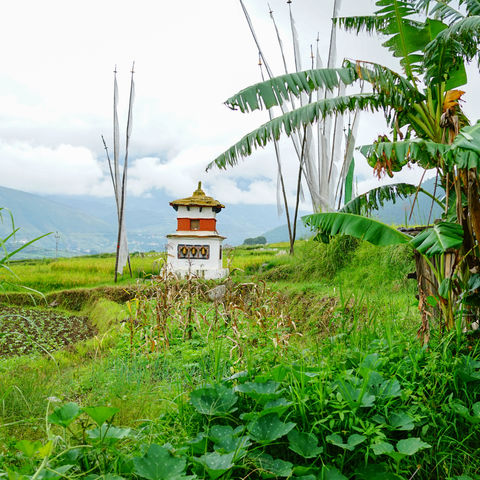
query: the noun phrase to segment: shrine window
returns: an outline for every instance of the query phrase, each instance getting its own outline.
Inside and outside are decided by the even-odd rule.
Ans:
[[[190,224],[190,229],[193,230],[200,230],[200,220],[198,219],[191,219]]]

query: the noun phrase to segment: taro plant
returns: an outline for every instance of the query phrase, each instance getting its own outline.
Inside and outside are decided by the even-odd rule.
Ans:
[[[416,428],[419,416],[401,406],[404,393],[400,382],[395,378],[387,378],[378,371],[386,362],[377,353],[365,357],[355,370],[338,372],[336,379],[326,382],[321,368],[312,369],[299,366],[279,365],[269,373],[252,376],[246,373],[234,376],[217,385],[207,385],[191,393],[191,404],[205,419],[203,429],[188,445],[195,472],[200,478],[239,478],[256,471],[264,478],[346,479],[343,473],[355,473],[361,478],[383,474],[385,478],[404,478],[398,475],[408,472],[413,473],[412,458],[423,450],[431,448],[428,443],[411,434]],[[310,399],[305,409],[300,409],[301,397]]]

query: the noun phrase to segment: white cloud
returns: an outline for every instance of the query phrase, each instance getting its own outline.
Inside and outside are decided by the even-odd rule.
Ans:
[[[173,197],[189,196],[198,181],[202,181],[207,194],[220,199],[228,198],[229,203],[264,204],[271,204],[276,202],[276,169],[272,169],[273,153],[267,150],[260,156],[265,158],[248,159],[238,167],[223,172],[215,168],[206,173],[205,168],[208,163],[219,152],[218,147],[197,146],[182,151],[177,155],[167,161],[163,161],[156,157],[147,157],[136,159],[129,170],[129,191],[134,195],[141,195],[152,189],[163,189]]]
[[[87,148],[61,144],[54,148],[42,146],[32,146],[26,143],[8,143],[0,142],[0,155],[2,166],[2,186],[38,193],[61,194],[83,194],[102,195],[106,194],[104,172],[98,161]]]
[[[258,51],[252,39],[238,1],[219,0],[170,2],[151,0],[140,0],[134,5],[126,0],[87,0],[75,3],[58,0],[26,0],[6,4],[3,11],[4,21],[0,33],[0,43],[10,46],[2,51],[3,70],[0,74],[0,126],[0,164],[2,185],[34,192],[108,195],[112,189],[100,135],[104,134],[110,149],[112,145],[112,69],[118,64],[121,129],[125,128],[131,61],[135,60],[136,95],[130,153],[131,162],[129,186],[131,194],[144,195],[153,188],[162,188],[174,197],[190,194],[201,179],[211,195],[226,196],[233,202],[276,203],[276,162],[271,146],[260,150],[233,169],[204,173],[206,165],[245,134],[268,119],[264,111],[246,115],[230,111],[223,103],[229,96],[260,79],[257,61]],[[292,4],[304,56],[304,66],[309,64],[310,45],[320,35],[320,47],[324,56],[330,33],[331,1],[298,0]],[[338,58],[369,59],[394,67],[399,63],[382,49],[379,37],[340,32],[338,36]],[[244,0],[275,74],[284,73],[275,33],[268,13],[267,2]],[[292,46],[288,10],[285,0],[270,0],[281,34],[287,57],[291,58]],[[363,114],[357,143],[371,143],[379,133],[388,132],[380,115]],[[288,140],[283,140],[284,174],[291,203],[295,189],[298,163]],[[374,0],[344,2],[341,12],[344,16],[374,11]],[[357,154],[357,173],[361,190],[375,184],[371,169]],[[479,88],[475,81],[466,94],[469,114],[474,118],[480,116],[478,104],[467,97]],[[414,181],[414,172],[407,170],[394,178]]]

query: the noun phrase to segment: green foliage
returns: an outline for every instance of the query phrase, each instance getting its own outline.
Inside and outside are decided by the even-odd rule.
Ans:
[[[81,412],[80,407],[76,403],[70,402],[56,409],[48,418],[49,422],[66,428],[74,421]]]
[[[263,236],[257,236],[259,237],[248,238],[244,240],[243,244],[246,245],[264,245],[268,242],[266,242],[266,238]]]
[[[96,331],[89,322],[86,316],[73,315],[58,311],[53,311],[40,308],[8,307],[1,307],[0,326],[0,356],[21,355],[37,353],[42,354],[47,354],[94,336]]]
[[[446,154],[446,159],[450,166],[456,166],[467,169],[476,168],[480,168],[480,119],[475,125],[463,128],[455,138],[450,148]]]
[[[225,102],[232,109],[239,109],[243,112],[252,111],[263,107],[268,108],[280,105],[285,101],[290,100],[290,93],[299,96],[301,92],[306,90],[311,91],[321,88],[331,91],[340,85],[340,83],[349,84],[353,82],[357,77],[355,69],[350,66],[346,68],[312,70],[279,76],[252,86],[245,89],[229,99]]]
[[[292,430],[288,433],[289,447],[290,449],[301,456],[306,459],[311,458],[315,458],[319,456],[323,451],[323,447],[318,447],[318,438],[314,434],[310,433],[300,432],[297,430]]]
[[[342,212],[369,216],[372,211],[377,210],[384,206],[384,203],[390,201],[395,204],[397,200],[410,197],[418,192],[421,192],[432,198],[431,194],[423,189],[411,184],[399,183],[400,184],[387,185],[372,189],[365,193],[357,196],[344,205],[339,211]]]
[[[305,479],[387,478],[443,479],[476,474],[480,468],[474,431],[479,419],[480,369],[478,338],[474,332],[466,336],[434,338],[426,350],[415,339],[417,316],[412,289],[404,276],[412,267],[412,247],[407,244],[378,247],[344,236],[335,238],[327,245],[304,241],[296,257],[270,255],[270,259],[293,268],[300,293],[272,292],[261,282],[228,282],[224,303],[214,304],[205,299],[210,285],[199,282],[157,282],[129,303],[125,319],[84,346],[80,345],[47,357],[0,359],[0,445],[0,475],[9,472],[10,478],[101,478],[112,480],[143,478],[301,478]],[[322,265],[332,274],[338,298],[320,298],[305,289],[309,271],[325,284],[326,280]],[[348,289],[361,284],[371,297],[349,296]],[[45,400],[55,394],[65,403],[54,407]],[[101,315],[120,313],[106,305]],[[242,250],[246,256],[257,250]]]
[[[287,434],[295,427],[295,423],[291,422],[285,423],[280,420],[278,414],[274,413],[271,413],[261,416],[247,425],[247,429],[252,439],[260,443],[270,443]]]
[[[359,239],[367,241],[375,245],[382,246],[405,243],[409,241],[409,236],[402,233],[395,228],[387,225],[377,220],[353,214],[340,212],[322,213],[310,215],[303,218],[305,224],[318,231],[324,234],[332,236],[339,234],[352,236]]]
[[[390,137],[382,135],[371,145],[363,146],[361,150],[379,177],[385,173],[391,176],[410,163],[419,163],[424,169],[436,169],[442,186],[454,201],[456,208],[451,219],[464,228],[462,238],[459,232],[451,232],[450,241],[434,230],[421,237],[429,244],[428,255],[445,251],[446,245],[459,250],[461,256],[459,276],[464,281],[457,286],[463,287],[471,271],[477,271],[479,261],[480,215],[478,166],[480,157],[479,126],[468,127],[469,122],[463,113],[458,101],[464,92],[454,89],[466,83],[465,63],[478,56],[480,37],[480,10],[473,0],[466,2],[466,15],[452,8],[449,1],[436,3],[431,15],[429,1],[377,0],[375,15],[344,18],[335,21],[349,30],[375,32],[387,39],[383,44],[400,62],[403,72],[399,74],[383,66],[366,61],[344,62],[346,79],[335,69],[321,69],[278,77],[245,89],[227,100],[227,104],[243,111],[279,105],[291,95],[309,94],[323,87],[330,89],[341,81],[346,85],[359,81],[368,83],[372,91],[312,101],[271,120],[248,134],[208,165],[227,168],[271,141],[277,141],[283,132],[288,136],[332,114],[361,110],[382,111],[391,129]],[[352,216],[349,212],[321,213],[306,218],[309,225],[318,229],[323,241],[327,235],[348,234],[381,245],[406,242],[408,238],[384,225]],[[445,324],[450,330],[458,313],[453,304],[454,287],[448,289],[449,303],[442,310]],[[374,194],[371,202],[364,197],[349,207],[359,214],[362,208],[374,207],[377,202]],[[436,280],[439,285],[448,272],[436,271]]]
[[[474,400],[480,392],[480,381],[459,376],[467,367],[478,373],[480,362],[469,354],[459,353],[459,363],[441,345],[428,351],[411,342],[408,349],[400,331],[381,340],[375,333],[376,327],[363,327],[361,335],[367,340],[366,347],[360,349],[355,336],[338,335],[323,343],[316,355],[324,361],[319,362],[314,358],[279,363],[267,370],[249,369],[208,386],[208,405],[223,405],[227,396],[229,405],[236,405],[238,409],[233,416],[230,409],[222,408],[213,419],[211,409],[197,408],[197,399],[205,397],[205,387],[194,387],[189,397],[196,411],[188,414],[198,417],[188,426],[192,440],[185,438],[175,445],[158,443],[159,435],[150,430],[122,428],[112,424],[113,409],[106,407],[82,407],[72,402],[55,409],[48,417],[50,436],[60,441],[23,439],[14,443],[21,455],[9,471],[45,475],[47,471],[66,472],[81,478],[93,474],[107,478],[181,479],[186,478],[237,478],[259,469],[266,477],[329,478],[404,478],[416,471],[418,479],[438,479],[476,473],[480,465],[475,453],[476,439],[467,433],[470,426],[480,423],[480,403]],[[274,403],[283,403],[282,413],[269,411]],[[102,413],[93,426],[89,420],[93,414]],[[273,395],[277,395],[277,400],[264,402]]]
[[[195,391],[192,395],[191,400],[192,404],[198,412],[206,415],[217,416],[222,416],[231,413],[235,410],[234,406],[237,400],[237,399],[230,390],[220,385],[215,385],[213,386],[209,386]]]
[[[4,238],[0,237],[0,289],[5,291],[5,285],[9,283],[13,284],[15,287],[26,290],[26,287],[17,285],[18,278],[12,270],[11,271],[10,264],[11,258],[33,243],[50,234],[49,233],[45,234],[27,242],[16,248],[11,251],[7,250],[7,242],[14,238],[19,229],[15,227],[13,215],[7,210],[10,215],[11,227],[11,231]],[[7,209],[0,207],[0,225],[3,221],[2,211]]]
[[[99,427],[103,425],[107,420],[111,420],[120,410],[117,408],[101,406],[95,407],[87,407],[82,410],[88,415],[88,416],[92,418]]]
[[[381,108],[383,101],[383,95],[374,94],[357,94],[326,99],[310,103],[291,112],[279,116],[261,126],[248,134],[209,164],[207,170],[215,166],[221,169],[236,165],[240,159],[250,156],[255,149],[266,146],[269,142],[280,139],[282,133],[290,136],[302,126],[312,124],[327,114],[340,113],[357,109],[377,111]]]
[[[151,445],[143,457],[138,457],[134,459],[134,471],[141,477],[150,480],[174,480],[188,478],[183,475],[186,465],[185,459],[173,457],[168,450],[158,445]]]
[[[314,281],[326,283],[330,283],[337,273],[345,266],[351,262],[359,243],[358,239],[348,236],[339,236],[331,239],[328,244],[323,244],[309,240],[297,245],[297,250],[294,257],[284,255],[276,256],[261,264],[252,265],[252,268],[246,271],[246,273],[258,273],[262,279],[273,281],[284,281],[299,282]]]
[[[421,253],[430,256],[437,254],[445,253],[449,249],[459,249],[463,242],[463,230],[461,226],[457,224],[445,222],[441,222],[430,228],[426,229],[411,240],[412,245]]]

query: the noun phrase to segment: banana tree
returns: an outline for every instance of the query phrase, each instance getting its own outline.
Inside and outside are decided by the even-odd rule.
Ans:
[[[308,125],[290,135],[298,163],[298,171],[296,182],[295,202],[292,222],[290,217],[283,170],[283,153],[279,143],[274,139],[274,148],[277,165],[277,205],[281,214],[280,200],[282,196],[289,235],[290,253],[294,254],[294,247],[300,199],[304,197],[303,180],[310,196],[313,211],[334,211],[344,198],[350,200],[353,188],[353,174],[354,168],[353,153],[359,116],[357,111],[349,120],[348,131],[344,139],[344,119],[342,114],[329,115],[319,121],[315,129]],[[324,60],[329,68],[336,66],[336,39],[337,27],[332,21],[328,54],[322,59],[319,46],[320,39],[317,35],[315,54],[312,45],[310,49],[311,68],[321,68]],[[255,30],[244,1],[239,1],[259,54],[259,63],[262,80],[275,78],[273,71],[261,45],[260,37]],[[289,15],[293,53],[293,64],[296,72],[302,71],[302,58],[297,29],[291,2],[287,2]],[[313,95],[300,94],[299,98],[290,93],[289,100],[279,104],[282,114],[312,101]],[[272,21],[285,75],[289,73],[282,37],[272,10],[269,6],[269,13]],[[332,97],[334,93],[320,88],[313,96],[318,99]],[[333,0],[332,17],[336,19],[341,5],[341,0]],[[268,113],[271,121],[275,116],[274,109],[269,109]],[[344,90],[344,83],[338,85],[338,94]]]
[[[334,91],[340,84],[349,85],[356,83],[370,86],[369,92],[319,99],[266,123],[244,137],[210,164],[223,168],[235,164],[242,158],[284,134],[288,136],[330,114],[358,109],[383,112],[390,130],[388,134],[379,136],[373,143],[360,149],[378,176],[387,175],[392,176],[406,166],[415,163],[427,170],[434,169],[446,194],[444,214],[461,227],[463,238],[459,256],[462,281],[480,269],[480,203],[479,154],[477,142],[478,124],[471,127],[461,108],[460,102],[464,92],[457,88],[467,83],[465,64],[478,57],[480,38],[480,6],[478,0],[459,0],[460,10],[453,9],[449,0],[436,1],[420,0],[376,0],[377,9],[375,15],[337,19],[337,24],[350,31],[359,32],[363,30],[380,34],[387,38],[383,45],[400,61],[401,73],[374,62],[360,61],[344,61],[342,68],[316,69],[280,76],[244,89],[226,101],[228,106],[245,112],[280,105],[292,95],[310,94],[319,89]],[[358,222],[352,217],[342,217],[348,222]],[[328,214],[318,213],[319,218]]]

